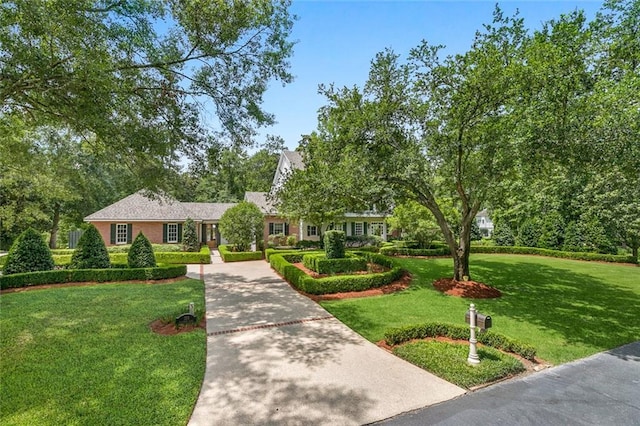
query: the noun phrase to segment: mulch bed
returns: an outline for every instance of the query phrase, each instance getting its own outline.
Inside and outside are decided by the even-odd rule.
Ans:
[[[433,286],[438,290],[448,295],[459,297],[483,299],[484,298],[496,298],[501,297],[501,292],[497,289],[489,286],[483,283],[472,281],[457,281],[452,278],[442,278],[433,282]]]
[[[174,335],[182,333],[190,332],[195,330],[200,329],[206,330],[206,317],[203,317],[198,324],[188,325],[181,325],[176,327],[176,325],[172,323],[167,323],[159,319],[152,322],[149,325],[150,328],[154,333],[162,335]]]

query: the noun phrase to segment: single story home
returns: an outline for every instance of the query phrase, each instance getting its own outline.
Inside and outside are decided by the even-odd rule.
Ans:
[[[180,202],[167,195],[149,194],[144,191],[139,191],[84,218],[85,221],[95,225],[107,245],[130,244],[135,236],[141,231],[153,243],[178,243],[182,241],[183,223],[190,218],[195,222],[201,242],[213,247],[225,242],[220,236],[217,225],[223,213],[229,208],[235,205],[234,203],[188,203]]]
[[[225,211],[236,203],[208,203],[180,202],[167,195],[151,194],[139,191],[84,218],[85,221],[95,225],[107,245],[129,244],[140,231],[153,243],[177,243],[182,241],[182,231],[184,222],[189,218],[195,222],[201,242],[213,247],[226,242],[219,233],[218,224]],[[326,225],[321,231],[318,225],[301,221],[290,221],[280,216],[270,201],[267,192],[247,192],[244,200],[252,202],[260,208],[265,217],[264,240],[268,240],[269,235],[295,235],[297,240],[318,240],[321,233],[329,229],[340,229],[345,231],[347,236],[376,235],[386,241],[387,235],[386,214],[373,211],[358,213],[347,213],[341,223]],[[293,151],[284,151],[281,155],[273,183],[274,188],[282,184],[291,170],[305,167],[299,152]]]

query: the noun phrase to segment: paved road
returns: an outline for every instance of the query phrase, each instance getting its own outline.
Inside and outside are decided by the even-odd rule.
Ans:
[[[426,408],[379,423],[391,426],[428,425],[589,425],[640,425],[640,341],[581,360],[539,372],[523,378],[501,383],[441,404]]]
[[[223,264],[216,255],[213,264],[204,266],[207,310],[207,364],[203,386],[189,425],[243,425],[266,424],[289,425],[354,425],[370,423],[462,395],[464,390],[432,375],[380,349],[349,329],[317,304],[296,292],[270,269],[269,265],[263,261]],[[200,266],[189,266],[189,276],[198,276]]]

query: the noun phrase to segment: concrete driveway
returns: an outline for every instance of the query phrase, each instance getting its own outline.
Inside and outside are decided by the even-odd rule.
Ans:
[[[207,317],[207,364],[203,386],[189,425],[302,425],[354,425],[374,422],[462,395],[465,391],[390,354],[369,342],[345,326],[317,304],[296,292],[273,271],[265,261],[222,263],[216,253],[213,264],[203,268],[206,291]],[[199,277],[199,266],[189,266],[190,276]]]

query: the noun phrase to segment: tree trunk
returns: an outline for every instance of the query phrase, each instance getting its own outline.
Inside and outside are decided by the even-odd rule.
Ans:
[[[469,264],[470,249],[471,229],[471,221],[463,219],[463,222],[460,229],[459,244],[454,256],[454,280],[459,281],[465,281],[470,279]]]
[[[60,216],[60,206],[57,202],[54,206],[54,211],[53,220],[50,237],[49,246],[50,249],[57,249],[57,237],[59,228]]]

